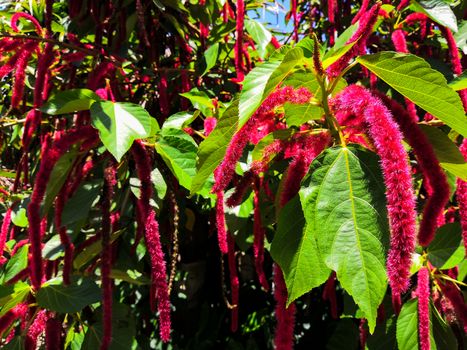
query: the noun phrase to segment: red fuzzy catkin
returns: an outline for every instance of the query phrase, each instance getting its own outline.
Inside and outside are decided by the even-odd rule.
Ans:
[[[400,11],[402,10],[410,4],[410,0],[401,0],[401,1],[397,7],[397,10]]]
[[[446,176],[441,167],[431,144],[426,136],[404,108],[398,103],[385,95],[380,93],[378,95],[389,109],[412,149],[417,159],[425,179],[431,188],[428,199],[427,199],[419,229],[418,238],[419,244],[425,247],[432,241],[438,226],[438,219],[443,216],[444,209],[449,199],[450,191]]]
[[[406,153],[402,144],[402,136],[397,125],[392,118],[390,111],[385,107],[381,100],[374,96],[365,88],[355,85],[350,85],[331,102],[334,110],[353,115],[363,117],[369,130],[370,135],[374,141],[377,152],[380,157],[383,174],[386,187],[387,206],[391,236],[390,248],[387,261],[388,276],[393,295],[397,296],[408,289],[410,279],[411,256],[415,247],[416,218],[415,201],[411,172]]]
[[[278,49],[282,46],[279,42],[276,37],[272,36],[271,38],[271,42],[270,43],[275,47],[273,48]]]
[[[336,277],[336,273],[333,271],[327,281],[324,287],[322,295],[322,299],[324,300],[328,300],[330,304],[330,309],[331,317],[334,319],[338,319],[337,301],[336,296],[335,287]]]
[[[460,221],[462,229],[462,235],[464,244],[465,252],[467,256],[467,181],[463,181],[462,179],[457,179],[456,199],[457,199],[459,210]],[[459,149],[464,157],[465,161],[467,161],[467,138],[464,139]]]
[[[255,261],[255,267],[258,278],[261,285],[264,290],[267,291],[269,290],[269,286],[266,275],[265,275],[263,266],[264,260],[264,249],[265,229],[262,224],[261,214],[260,209],[260,183],[261,181],[258,177],[255,181],[253,188],[254,196],[253,202],[254,204],[254,233],[253,250]]]
[[[245,7],[244,0],[237,0],[236,7],[237,7],[236,16],[236,39],[234,47],[234,55],[235,53],[234,62],[237,75],[236,82],[242,82],[244,78],[243,60],[242,56],[243,40],[243,31],[244,25]]]
[[[204,135],[207,136],[212,132],[217,124],[217,119],[213,117],[207,117],[204,121]]]
[[[231,331],[236,332],[238,328],[238,321],[239,299],[239,281],[236,264],[235,249],[235,242],[232,236],[229,234],[227,239],[228,243],[228,258],[229,272],[231,291],[232,302],[231,317]]]
[[[287,307],[286,308],[288,295],[287,290],[282,271],[278,265],[274,263],[274,297],[276,301],[275,315],[277,320],[274,339],[275,350],[293,350],[294,338],[295,312],[296,310],[294,302]]]
[[[222,190],[216,193],[216,223],[217,227],[218,239],[219,248],[222,254],[226,254],[228,251],[227,236],[227,232],[225,220],[224,203],[224,194]]]
[[[12,28],[15,32],[20,32],[20,30],[17,25],[20,18],[24,18],[31,22],[34,26],[37,34],[42,37],[42,31],[43,31],[42,27],[35,17],[34,17],[29,14],[22,12],[17,12],[11,17],[11,21],[10,21]]]
[[[40,310],[37,314],[32,323],[29,327],[25,339],[25,350],[35,350],[37,347],[37,342],[39,335],[45,331],[46,323],[48,318],[48,314],[46,310]]]
[[[58,350],[62,349],[62,323],[54,317],[49,317],[46,323],[45,336],[45,340],[46,350]]]
[[[377,3],[366,12],[365,13],[360,20],[357,30],[355,32],[346,43],[347,44],[355,43],[350,50],[345,53],[341,58],[334,63],[327,69],[327,73],[332,77],[337,77],[341,72],[347,65],[349,61],[357,55],[365,52],[366,44],[368,38],[371,34],[373,30],[374,25],[378,17],[379,10],[381,6],[381,3]]]
[[[370,0],[363,0],[361,6],[359,10],[353,19],[351,23],[354,24],[358,21],[360,20],[360,19],[367,10],[368,6],[369,6]]]
[[[111,267],[111,248],[110,237],[112,228],[111,226],[110,209],[116,183],[116,168],[115,164],[109,164],[104,171],[104,184],[102,198],[102,218],[101,241],[102,246],[101,261],[101,275],[103,295],[103,335],[100,350],[106,350],[109,348],[112,338],[112,281],[110,277]]]
[[[141,142],[135,141],[131,150],[141,184],[140,193],[140,197],[138,201],[138,224],[145,228],[145,238],[151,261],[151,274],[152,284],[151,288],[152,294],[150,298],[156,300],[159,313],[159,323],[161,339],[167,343],[170,339],[171,322],[170,317],[170,301],[168,291],[168,286],[166,276],[166,265],[160,241],[159,229],[154,210],[150,206],[149,200],[152,196],[151,167],[150,158]]]
[[[297,10],[297,4],[298,0],[291,0],[291,12],[293,20],[294,25],[293,30],[293,38],[295,42],[298,42],[299,37],[298,36],[298,28],[299,24]],[[333,2],[335,0],[330,0],[332,1],[328,1],[328,4]]]
[[[10,207],[6,212],[3,220],[2,223],[0,231],[0,266],[2,266],[7,260],[3,256],[4,247],[7,240],[8,231],[11,223],[11,218],[12,208]]]
[[[79,129],[71,130],[66,134],[49,146],[48,147],[50,137],[46,136],[41,154],[42,154],[42,160],[36,176],[36,180],[29,204],[27,209],[29,224],[29,237],[31,244],[31,259],[30,264],[32,285],[37,291],[40,287],[43,272],[41,248],[41,220],[40,209],[41,205],[51,173],[56,163],[62,155],[66,153],[73,144],[91,139],[97,139],[97,134],[94,128],[90,126],[84,126]]]
[[[396,51],[404,53],[409,53],[409,51],[407,47],[406,38],[406,33],[403,29],[398,29],[393,32],[393,33],[391,37],[393,43],[396,50]],[[415,121],[418,122],[418,118],[416,108],[414,103],[409,100],[410,99],[405,98],[405,100],[410,117],[411,118]]]
[[[28,311],[28,307],[26,303],[21,303],[9,310],[1,317],[0,318],[0,335],[17,319],[24,316],[27,312]]]
[[[464,300],[462,292],[453,282],[447,281],[439,281],[438,284],[445,298],[447,298],[451,304],[458,319],[462,321],[464,328],[467,333],[467,305]]]
[[[440,26],[439,27],[447,42],[448,46],[449,54],[453,72],[457,75],[461,75],[463,70],[457,46],[456,41],[450,29],[446,27]],[[465,110],[467,110],[467,88],[459,91],[460,96]]]
[[[429,308],[430,294],[430,288],[429,271],[426,267],[422,267],[418,272],[417,285],[416,293],[418,300],[418,325],[420,350],[430,350],[430,312]]]
[[[21,52],[21,54],[16,63],[15,70],[14,86],[11,99],[11,108],[18,108],[23,98],[25,77],[25,71],[27,67],[28,62],[33,52],[37,48],[38,44],[32,42],[25,45],[24,46]]]
[[[368,334],[367,329],[365,326],[366,322],[366,319],[360,319],[359,330],[359,337],[360,345],[361,349],[365,349],[366,347],[367,338]]]

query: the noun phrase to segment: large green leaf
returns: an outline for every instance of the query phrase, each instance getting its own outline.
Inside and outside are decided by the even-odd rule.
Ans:
[[[462,74],[451,81],[449,82],[449,86],[454,90],[458,91],[462,90],[467,89],[467,71],[464,71]],[[466,29],[467,27],[467,20],[466,22]]]
[[[270,32],[263,24],[256,20],[246,19],[244,25],[245,23],[245,28],[247,32],[251,35],[256,44],[256,49],[259,54],[261,58],[264,58],[267,52],[267,47],[272,38],[272,34]]]
[[[219,43],[215,43],[215,44],[211,46],[206,50],[204,54],[204,58],[206,66],[202,75],[206,74],[212,67],[214,67],[217,61],[218,56],[219,52]]]
[[[132,349],[132,346],[136,332],[134,315],[128,306],[118,303],[114,303],[112,307],[112,338],[109,349],[112,350],[125,350]],[[99,349],[102,341],[103,333],[103,324],[101,316],[97,322],[90,325],[85,335],[81,350],[92,350]],[[102,309],[98,309],[96,315],[102,315]]]
[[[145,109],[138,105],[130,103],[126,103],[106,101],[95,102],[91,107],[91,116],[92,124],[99,132],[100,139],[108,151],[119,161],[131,146],[134,140],[148,137],[151,132],[151,127],[153,123],[152,118]]]
[[[458,346],[457,341],[452,329],[443,319],[434,305],[430,304],[431,315],[432,327],[431,331],[432,333],[432,349],[434,350],[436,346],[437,350],[457,350]]]
[[[438,160],[439,160],[441,167],[448,171],[455,176],[467,181],[467,165],[462,154],[458,148],[444,132],[437,128],[426,125],[420,125],[422,130],[429,140],[432,146]]]
[[[196,166],[197,146],[191,137],[181,130],[175,129],[163,129],[155,145],[156,149],[177,179],[180,184],[187,189],[191,189],[192,180],[196,173]]]
[[[303,210],[298,196],[296,196],[284,206],[280,213],[278,220],[278,226],[270,250],[271,256],[282,269],[288,292],[288,305],[299,297],[325,282],[331,271],[326,266],[321,258],[317,245],[315,234],[310,225],[305,223],[305,216],[309,215],[306,205]],[[302,202],[306,203],[306,198],[302,198]]]
[[[222,160],[225,154],[228,145],[237,128],[238,114],[238,101],[236,100],[227,108],[214,129],[204,141],[199,145],[198,152],[198,158],[196,166],[197,170],[196,174],[192,181],[191,194],[198,193],[203,187],[209,177]]]
[[[446,1],[442,0],[423,0],[419,1],[412,1],[413,5],[416,11],[422,12],[426,14],[434,21],[440,24],[449,28],[454,32],[458,32],[457,20],[455,15],[450,6]]]
[[[452,89],[448,86],[445,78],[441,73],[431,68],[429,64],[423,59],[414,55],[392,52],[382,52],[375,54],[357,57],[357,61],[367,68],[400,93],[425,110],[438,118],[455,130],[467,138],[467,121],[459,95]]]
[[[269,95],[287,76],[294,68],[298,64],[303,60],[303,50],[298,47],[288,50],[282,60],[278,59],[272,59],[254,68],[245,78],[243,88],[240,95],[239,110],[239,123],[238,128],[243,126],[261,104]]]
[[[194,112],[196,113],[189,112],[183,111],[185,112],[179,112],[170,116],[170,117],[166,119],[162,126],[162,129],[170,128],[181,129],[188,125],[199,116],[199,111]]]
[[[437,229],[435,237],[428,247],[427,249],[428,259],[432,265],[440,269],[450,269],[462,262],[464,258],[464,247],[462,243],[462,230],[459,222],[444,225]]]
[[[28,266],[28,255],[29,245],[25,245],[18,250],[13,257],[10,258],[5,268],[4,275],[3,273],[2,280],[5,282],[7,282]]]
[[[8,285],[0,286],[0,305],[1,309],[0,313],[0,317],[17,305],[23,301],[29,295],[31,291],[31,287],[27,283],[23,282],[19,282],[13,285]]]
[[[88,217],[89,212],[96,200],[99,195],[102,184],[102,180],[94,180],[92,181],[83,183],[73,195],[66,203],[63,210],[62,215],[62,225],[66,226],[79,221]]]
[[[36,294],[36,299],[39,306],[51,310],[62,313],[72,313],[81,311],[86,306],[92,304],[101,300],[101,293],[100,289],[95,282],[88,278],[83,278],[74,282],[67,286],[63,285],[62,278],[55,278],[55,279],[47,281]]]
[[[387,279],[385,265],[385,246],[388,240],[388,226],[385,203],[385,191],[377,157],[374,153],[352,146],[347,148],[332,148],[327,150],[312,163],[310,171],[311,176],[305,180],[300,192],[307,222],[317,238],[319,250],[327,266],[336,272],[341,285],[352,297],[368,320],[370,331],[373,332],[376,322],[377,310],[385,294],[387,286]]]
[[[399,350],[413,350],[419,348],[418,341],[418,299],[412,299],[404,304],[398,317],[397,322],[397,326],[396,335],[398,347]]]
[[[321,119],[323,112],[322,108],[311,103],[299,104],[286,103],[284,106],[284,112],[286,120],[288,126],[299,126],[311,120]]]
[[[88,89],[73,89],[59,92],[52,96],[40,109],[43,112],[48,114],[55,115],[71,113],[84,110],[89,110],[93,103],[100,100],[99,96],[92,91]]]

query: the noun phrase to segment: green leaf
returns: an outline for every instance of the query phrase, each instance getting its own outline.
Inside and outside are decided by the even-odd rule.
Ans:
[[[62,155],[55,165],[50,175],[50,179],[47,183],[46,191],[45,196],[41,210],[41,215],[43,216],[47,215],[54,202],[55,198],[60,191],[64,184],[66,180],[78,153],[77,153],[76,149],[73,149],[69,152]]]
[[[37,293],[36,298],[37,302],[40,307],[62,313],[73,313],[81,311],[86,306],[92,304],[101,300],[101,293],[100,289],[95,282],[88,278],[84,278],[74,281],[69,286],[62,285],[62,278],[55,278],[44,283]]]
[[[25,245],[20,248],[9,260],[5,268],[5,271],[3,277],[3,282],[7,282],[14,277],[20,272],[26,268],[28,264],[28,255],[29,245]]]
[[[449,85],[453,90],[458,91],[465,89],[467,89],[467,71],[464,71],[462,74],[451,81],[450,80]]]
[[[214,67],[217,61],[218,56],[219,52],[219,43],[217,42],[206,50],[204,54],[204,58],[206,65],[206,67],[204,71],[201,76],[202,76],[208,72],[212,67]]]
[[[260,57],[264,58],[267,53],[267,47],[270,41],[271,41],[272,35],[268,29],[261,23],[255,20],[246,19],[244,23],[246,31],[249,33],[257,45],[256,44],[256,49]]]
[[[155,147],[158,153],[163,159],[177,179],[180,184],[187,189],[191,189],[192,180],[196,173],[196,166],[197,146],[191,137],[181,130],[175,129],[163,129],[160,135],[161,136],[156,142]]]
[[[455,176],[467,181],[467,165],[462,154],[459,150],[455,143],[453,143],[446,133],[435,127],[431,127],[427,125],[419,125],[422,130],[429,140],[440,163],[441,167]]]
[[[433,304],[430,304],[431,315],[432,327],[431,331],[432,335],[432,346],[435,345],[437,349],[442,350],[457,350],[458,346],[456,338],[450,326],[448,326],[441,316],[436,308]]]
[[[43,112],[47,114],[54,115],[66,114],[85,110],[89,110],[92,104],[97,101],[101,101],[98,95],[92,91],[88,89],[72,89],[70,90],[62,91],[57,93],[51,97],[49,99],[40,109]]]
[[[212,116],[212,111],[215,107],[211,99],[205,91],[201,91],[197,88],[193,88],[188,92],[179,94],[188,99],[189,99],[195,109],[199,109],[205,116]]]
[[[422,0],[420,1],[413,1],[412,3],[415,11],[424,13],[430,17],[434,21],[438,23],[449,28],[454,32],[458,31],[457,21],[456,17],[449,4],[442,0]]]
[[[276,140],[285,140],[290,138],[294,133],[294,129],[280,129],[272,132],[267,135],[260,140],[255,146],[252,152],[252,157],[253,161],[263,159],[264,155],[264,149],[271,144]],[[270,155],[269,159],[264,161],[269,161],[273,159],[276,154]]]
[[[131,349],[136,332],[134,315],[128,306],[118,303],[114,303],[112,307],[112,338],[109,349],[112,350],[126,350]],[[100,347],[103,335],[103,323],[101,318],[95,323],[90,325],[85,335],[81,350],[92,350],[99,349]],[[102,310],[101,308],[96,311],[96,315],[102,315]]]
[[[148,137],[151,134],[152,118],[145,109],[138,105],[130,103],[126,103],[106,101],[95,102],[91,107],[91,116],[92,124],[99,132],[100,139],[108,151],[119,161],[131,146],[134,140]]]
[[[203,187],[209,177],[222,160],[225,154],[228,145],[237,128],[238,112],[238,100],[235,100],[226,110],[218,122],[215,128],[203,142],[199,145],[198,152],[198,159],[196,165],[197,172],[193,179],[190,193],[192,195],[199,192]]]
[[[78,270],[98,255],[102,250],[102,245],[100,239],[82,250],[78,254],[73,261],[73,267]],[[111,233],[111,243],[115,241],[126,229],[122,229]]]
[[[433,240],[427,248],[428,258],[431,264],[440,269],[449,269],[454,267],[464,260],[464,247],[462,243],[462,230],[459,222],[455,222],[453,223],[449,223],[437,229],[436,234]]]
[[[99,195],[102,185],[102,180],[94,180],[92,181],[83,183],[73,195],[66,203],[63,210],[61,219],[63,226],[67,226],[71,224],[82,220],[87,218],[92,207]]]
[[[194,112],[196,113],[188,112],[179,112],[170,116],[164,123],[162,126],[162,129],[173,128],[177,129],[181,129],[187,126],[199,116],[199,111]]]
[[[282,60],[272,59],[254,68],[245,78],[243,88],[240,95],[239,110],[239,123],[238,128],[241,128],[249,119],[260,105],[279,84],[287,77],[297,64],[303,61],[303,50],[299,47],[288,50]]]
[[[297,195],[283,207],[279,215],[277,230],[271,245],[270,252],[273,259],[281,267],[287,287],[288,293],[287,305],[309,291],[325,282],[331,271],[327,268],[322,259],[318,250],[316,239],[316,232],[311,229],[310,225],[305,223],[305,219],[304,215],[308,217],[308,209],[305,203],[303,208]],[[306,202],[306,198],[302,197],[302,204]]]
[[[42,257],[49,260],[53,261],[63,256],[64,254],[64,247],[58,234],[54,235],[53,237],[47,241],[42,250]]]
[[[316,106],[311,103],[299,104],[294,104],[287,102],[284,106],[284,110],[285,114],[286,122],[288,126],[299,126],[311,120],[317,120],[322,118],[324,112],[321,107]]]
[[[19,227],[28,227],[28,220],[26,210],[26,208],[22,207],[18,207],[17,210],[13,210],[11,213],[11,222],[15,225]]]
[[[0,307],[1,305],[0,317],[17,305],[26,299],[29,294],[31,290],[30,286],[24,282],[19,282],[13,285],[0,286]]]
[[[385,190],[377,155],[353,146],[346,148],[332,148],[327,150],[312,163],[310,171],[311,176],[305,180],[300,192],[307,222],[315,233],[318,243],[318,248],[327,266],[336,272],[341,285],[352,297],[368,320],[370,332],[373,332],[376,322],[377,310],[385,294],[387,286],[387,279],[385,265],[385,247],[389,237],[385,201]]]
[[[116,269],[112,269],[110,274],[110,278],[120,280],[133,284],[141,286],[142,285],[149,285],[152,281],[146,277],[139,274],[140,276],[136,278],[135,274],[131,270],[125,271],[120,270]]]
[[[412,299],[404,304],[398,317],[397,322],[396,337],[399,350],[411,350],[419,348],[418,343],[418,299]]]
[[[376,54],[357,57],[357,61],[374,73],[397,91],[425,110],[438,118],[455,130],[467,138],[467,126],[466,119],[462,103],[458,94],[448,86],[445,78],[440,72],[433,70],[427,62],[423,59],[414,55],[392,52],[381,52]]]
[[[5,350],[23,350],[25,349],[24,344],[24,338],[20,336],[15,336],[9,343],[2,346],[2,349]]]

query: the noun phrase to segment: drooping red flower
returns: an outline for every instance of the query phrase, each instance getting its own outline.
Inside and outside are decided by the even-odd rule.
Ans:
[[[358,21],[360,20],[360,19],[367,10],[368,6],[369,6],[370,0],[363,0],[361,6],[359,10],[353,19],[351,23],[354,24]]]
[[[37,34],[40,36],[42,35],[42,27],[36,18],[31,15],[27,13],[21,12],[17,12],[12,15],[11,20],[12,21],[10,21],[12,29],[16,32],[20,32],[20,30],[18,27],[18,22],[20,18],[24,18],[32,23],[34,26]]]
[[[418,271],[417,288],[416,292],[418,300],[418,318],[419,342],[421,350],[430,350],[430,312],[429,308],[430,294],[430,289],[429,270],[425,267],[423,267]]]
[[[235,58],[234,62],[237,75],[236,82],[242,82],[244,78],[244,70],[242,53],[243,43],[244,15],[245,17],[245,5],[244,0],[237,0],[236,5],[237,9],[236,10],[236,39],[234,49]]]
[[[393,294],[398,295],[408,289],[411,263],[411,256],[415,247],[416,216],[415,205],[415,199],[410,169],[406,153],[402,145],[402,135],[390,112],[384,105],[381,100],[374,96],[365,88],[355,85],[350,85],[331,102],[334,110],[348,115],[363,116],[367,126],[369,134],[373,140],[380,159],[386,188],[387,205],[391,236],[390,249],[388,254],[387,267],[389,279]]]
[[[466,304],[462,293],[457,286],[453,282],[447,281],[442,281],[444,282],[439,281],[438,284],[441,289],[443,295],[450,303],[452,307],[456,317],[458,319],[462,322],[464,327],[464,331],[467,332],[467,304]]]
[[[25,78],[25,73],[29,59],[31,58],[33,52],[37,47],[37,43],[31,43],[24,45],[19,58],[15,66],[15,72],[14,85],[11,100],[11,104],[12,108],[18,108],[23,98]]]
[[[438,224],[439,217],[443,217],[444,208],[449,200],[450,192],[449,185],[445,175],[434,152],[433,147],[426,136],[405,109],[397,102],[380,93],[379,96],[390,110],[392,114],[416,156],[425,179],[428,183],[430,188],[429,195],[425,205],[422,218],[419,229],[418,238],[419,244],[423,246],[428,246],[435,234]]]
[[[3,219],[0,231],[0,266],[2,266],[7,260],[3,256],[4,247],[7,240],[8,231],[10,227],[11,222],[11,218],[12,208],[10,207],[5,213],[5,215]]]
[[[456,196],[459,207],[459,211],[460,221],[462,228],[462,234],[465,250],[466,255],[467,253],[467,182],[460,179],[458,179],[457,182]],[[467,161],[467,138],[463,140],[461,147],[460,145],[460,150],[463,155],[465,160]]]
[[[213,117],[207,117],[204,121],[204,132],[205,136],[208,136],[214,129],[217,124],[217,119]]]
[[[46,323],[45,338],[46,350],[59,350],[63,348],[62,342],[62,324],[59,320],[54,317],[49,317]]]
[[[35,350],[37,346],[38,337],[44,332],[46,327],[46,323],[49,317],[47,310],[40,310],[37,314],[29,328],[25,338],[25,350]]]
[[[269,286],[266,275],[265,275],[263,266],[264,260],[264,249],[265,229],[262,224],[261,214],[260,207],[260,179],[256,179],[253,189],[254,189],[254,218],[253,216],[254,223],[253,236],[254,234],[253,250],[255,261],[255,267],[257,276],[260,283],[262,287],[265,291],[269,291]]]
[[[226,254],[228,251],[227,236],[227,232],[225,220],[224,203],[224,195],[223,191],[216,192],[216,223],[218,236],[218,240],[219,248],[222,254]]]
[[[0,334],[1,334],[17,319],[24,316],[27,312],[28,311],[28,307],[26,303],[21,303],[9,310],[1,317],[0,318]]]
[[[274,297],[276,302],[275,315],[277,320],[274,340],[275,350],[289,350],[293,349],[294,339],[295,313],[296,309],[294,302],[287,307],[286,308],[288,295],[287,290],[282,271],[278,265],[274,263]]]
[[[371,34],[373,30],[373,27],[376,22],[381,3],[377,3],[366,12],[360,19],[358,28],[355,32],[346,43],[347,44],[355,43],[354,44],[351,49],[347,51],[347,52],[327,69],[327,73],[332,77],[337,77],[342,70],[347,66],[348,62],[356,56],[356,55],[364,53],[366,47],[366,43],[368,38]]]
[[[230,281],[232,301],[231,320],[231,331],[236,332],[238,328],[238,321],[239,299],[239,281],[236,264],[235,249],[235,242],[232,236],[229,233],[227,238],[228,244],[228,260]]]

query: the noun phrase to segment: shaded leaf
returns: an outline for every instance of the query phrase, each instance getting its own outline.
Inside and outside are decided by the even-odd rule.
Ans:
[[[399,350],[411,350],[419,348],[418,337],[418,299],[412,299],[405,303],[402,308],[397,320],[397,324],[396,335],[398,347]]]
[[[442,0],[421,0],[419,1],[413,1],[412,3],[416,11],[424,13],[437,23],[447,27],[454,32],[458,31],[457,21],[456,17],[449,4]]]
[[[48,99],[48,101],[39,109],[43,112],[51,115],[55,115],[71,113],[85,110],[89,110],[92,104],[97,101],[101,101],[98,95],[92,91],[88,89],[72,89],[70,90],[62,91],[57,93]]]
[[[440,269],[449,269],[454,267],[464,260],[464,246],[462,243],[462,230],[459,222],[452,223],[448,223],[437,229],[436,234],[433,240],[427,248],[428,259],[431,264]]]

